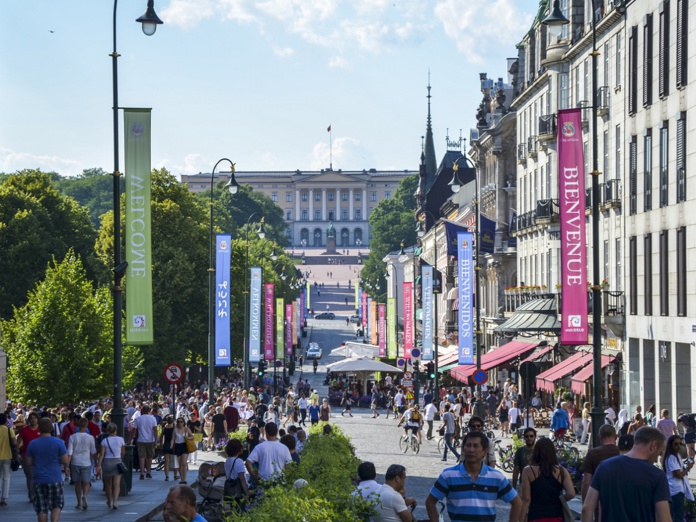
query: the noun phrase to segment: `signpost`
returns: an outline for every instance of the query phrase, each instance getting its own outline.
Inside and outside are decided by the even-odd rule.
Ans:
[[[479,369],[472,374],[472,380],[475,384],[480,385],[484,384],[487,382],[488,378],[487,372],[483,370]]]
[[[403,372],[402,383],[402,387],[409,389],[413,388],[413,376],[412,372],[408,371]]]
[[[171,384],[178,384],[182,381],[184,373],[183,368],[179,364],[171,363],[166,366],[164,373],[164,376],[166,381]]]

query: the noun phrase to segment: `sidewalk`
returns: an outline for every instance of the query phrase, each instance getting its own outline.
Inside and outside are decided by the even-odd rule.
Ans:
[[[170,481],[164,482],[164,471],[152,471],[153,478],[140,481],[138,472],[133,472],[133,486],[131,492],[126,496],[121,495],[118,502],[119,507],[117,511],[109,510],[106,505],[106,499],[101,481],[93,482],[88,498],[88,509],[84,511],[75,509],[76,499],[74,486],[64,482],[64,506],[61,516],[61,521],[77,521],[81,522],[109,520],[115,521],[141,522],[152,520],[162,520],[161,513],[169,489],[179,483],[172,480],[174,474],[170,473]],[[25,477],[22,469],[12,473],[7,507],[0,508],[0,520],[16,522],[35,522],[37,518],[32,505],[28,501]],[[224,460],[215,452],[199,452],[197,465],[190,465],[187,478],[190,485],[197,491],[198,467],[204,462],[209,461],[218,462]]]

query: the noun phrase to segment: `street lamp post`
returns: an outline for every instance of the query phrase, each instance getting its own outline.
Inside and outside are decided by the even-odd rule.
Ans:
[[[429,214],[433,220],[433,242],[434,246],[433,273],[433,290],[434,312],[434,351],[433,356],[434,380],[434,388],[437,398],[439,396],[438,354],[439,348],[438,325],[438,303],[437,294],[441,293],[440,278],[438,277],[439,273],[437,266],[437,221],[434,215],[428,211],[420,210],[419,212],[425,214]],[[423,238],[426,232],[423,222],[419,221],[416,230],[418,237]]]
[[[233,195],[237,192],[239,187],[234,177],[235,165],[231,160],[224,158],[218,161],[214,166],[211,173],[210,183],[209,220],[209,266],[208,270],[209,296],[208,351],[208,400],[209,408],[214,408],[215,402],[213,395],[214,368],[215,358],[215,347],[214,349],[215,337],[214,327],[215,321],[215,247],[214,224],[214,189],[215,173],[217,168],[220,163],[225,161],[230,163],[231,173],[230,178],[225,186]]]
[[[126,271],[127,263],[121,260],[120,207],[121,192],[120,185],[119,149],[118,96],[118,73],[117,30],[117,6],[118,0],[114,0],[113,15],[113,39],[112,68],[113,120],[113,143],[114,161],[113,184],[114,242],[113,270],[114,274],[113,301],[113,354],[114,360],[113,407],[111,411],[112,422],[116,423],[119,436],[123,436],[124,431],[123,420],[125,416],[122,401],[122,382],[123,378],[122,357],[122,315],[123,301],[121,281]],[[157,16],[154,10],[154,0],[149,0],[146,12],[135,21],[141,23],[144,34],[150,36],[154,34],[158,25],[163,23]]]
[[[600,444],[599,435],[599,429],[604,422],[605,415],[601,406],[602,402],[601,391],[602,376],[601,355],[601,303],[600,268],[599,215],[599,195],[598,146],[597,119],[597,58],[599,54],[597,50],[596,33],[595,0],[592,0],[592,21],[591,25],[592,37],[592,50],[591,54],[592,72],[592,102],[591,107],[592,115],[592,170],[591,174],[592,202],[592,260],[593,274],[592,297],[593,337],[593,395],[591,415],[592,442],[595,447]],[[548,26],[550,33],[560,35],[561,28],[569,23],[568,19],[564,16],[559,7],[559,0],[555,0],[552,12],[541,22]]]
[[[245,234],[246,238],[245,269],[244,298],[244,309],[243,316],[244,322],[243,329],[244,333],[243,340],[243,374],[244,388],[248,390],[249,386],[251,369],[250,370],[248,345],[247,347],[249,331],[248,319],[249,305],[248,301],[249,287],[248,277],[249,269],[249,226],[253,218],[260,214],[256,212],[250,215],[247,221]],[[261,240],[265,237],[264,217],[261,217],[260,225],[257,234]]]

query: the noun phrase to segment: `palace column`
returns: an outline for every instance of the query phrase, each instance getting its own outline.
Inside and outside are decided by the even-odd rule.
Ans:
[[[313,198],[313,189],[309,189],[309,220],[312,221],[314,220]]]
[[[326,221],[326,200],[327,196],[325,188],[322,188],[322,221]]]
[[[349,221],[352,221],[354,218],[353,199],[354,201],[354,189],[350,187],[349,192]]]

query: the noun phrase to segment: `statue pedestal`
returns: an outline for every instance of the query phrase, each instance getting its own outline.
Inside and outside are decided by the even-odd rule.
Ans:
[[[327,240],[327,245],[326,254],[328,254],[332,255],[336,254],[336,238],[334,237],[328,237]]]

